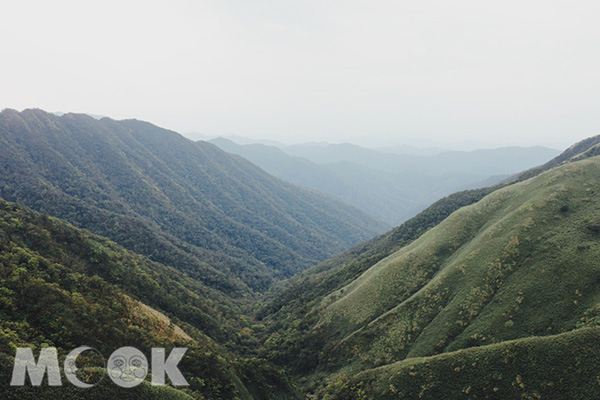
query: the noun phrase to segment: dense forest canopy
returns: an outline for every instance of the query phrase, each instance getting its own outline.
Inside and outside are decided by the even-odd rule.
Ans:
[[[106,118],[97,120],[86,115],[68,114],[59,117],[40,110],[4,110],[0,115],[0,197],[29,206],[35,210],[60,218],[113,240],[131,250],[177,268],[230,295],[238,296],[267,290],[274,281],[288,277],[351,246],[384,231],[386,226],[363,213],[329,196],[282,182],[242,159],[228,154],[207,143],[194,143],[176,133],[137,120],[117,121]]]

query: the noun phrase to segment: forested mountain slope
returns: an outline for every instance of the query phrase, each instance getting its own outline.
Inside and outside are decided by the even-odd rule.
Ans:
[[[0,200],[0,398],[5,399],[112,399],[116,398],[131,399],[233,399],[273,398],[283,393],[287,399],[294,396],[294,390],[278,371],[259,359],[249,360],[257,350],[258,339],[252,337],[249,322],[240,317],[239,308],[223,295],[174,269],[128,251],[108,240],[78,229],[57,219],[36,213],[22,206]],[[189,347],[180,367],[190,386],[182,391],[143,384],[135,389],[120,389],[106,378],[94,389],[76,389],[63,378],[64,386],[58,388],[25,386],[20,388],[9,386],[16,347],[31,347],[35,354],[43,346],[57,347],[61,356],[82,345],[93,347],[106,357],[121,346],[134,346],[148,354],[151,347]]]
[[[275,294],[259,314],[272,324],[273,333],[267,344],[274,360],[296,366],[298,373],[310,377],[309,382],[323,395],[323,387],[336,398],[364,398],[393,397],[401,378],[415,358],[451,353],[443,360],[464,355],[451,352],[471,347],[497,345],[482,353],[465,353],[464,357],[482,354],[489,360],[508,348],[498,345],[508,340],[559,334],[596,323],[600,301],[598,286],[600,247],[600,205],[595,200],[600,190],[600,158],[596,157],[596,142],[592,139],[568,150],[569,156],[516,179],[514,183],[476,192],[472,191],[451,196],[390,233],[360,246],[309,271]],[[442,379],[437,361],[426,358],[420,366],[429,373],[419,381],[433,393],[451,392],[457,381]],[[578,347],[571,342],[561,351],[552,339],[532,342],[556,350],[553,356],[573,360]],[[475,387],[495,373],[504,374],[503,366],[487,363],[489,370],[470,370]],[[541,348],[528,357],[521,351],[514,361],[523,366],[540,361],[546,352]],[[593,378],[591,368],[578,369],[583,384]],[[493,398],[494,387],[479,387],[481,398]],[[419,398],[415,386],[398,398]],[[547,381],[560,379],[561,368],[558,363]],[[377,370],[354,377],[357,372],[368,370],[390,364],[388,369]],[[580,336],[567,334],[564,340],[578,340]],[[503,391],[496,398],[509,398],[511,393]],[[575,388],[571,387],[565,393],[574,393]],[[516,346],[528,346],[530,341]]]
[[[24,204],[36,210],[65,220],[115,241],[129,249],[186,272],[210,286],[235,296],[255,291],[265,291],[275,280],[287,277],[384,230],[385,226],[363,213],[326,195],[284,183],[239,157],[232,156],[207,143],[196,144],[175,133],[137,120],[117,121],[106,118],[97,120],[85,115],[67,114],[60,117],[40,110],[4,110],[0,115],[0,198]]]

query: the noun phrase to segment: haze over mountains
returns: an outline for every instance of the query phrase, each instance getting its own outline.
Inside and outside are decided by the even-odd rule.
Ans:
[[[543,147],[526,148],[512,147],[468,152],[448,151],[429,156],[406,155],[368,149],[349,144],[307,144],[279,147],[257,144],[240,145],[228,139],[218,138],[210,141],[225,151],[240,155],[273,175],[293,183],[318,189],[331,194],[392,225],[396,225],[415,215],[435,201],[455,191],[492,185],[513,174],[543,163],[558,155],[559,151]]]
[[[4,399],[244,399],[509,399],[516,398],[566,400],[600,398],[597,369],[600,364],[600,203],[600,135],[577,143],[553,159],[548,148],[510,148],[462,153],[448,152],[426,157],[388,154],[349,145],[289,148],[289,153],[263,145],[238,146],[221,140],[219,145],[252,155],[265,164],[262,168],[206,142],[193,142],[176,133],[138,120],[117,121],[77,114],[54,115],[38,110],[0,112],[0,396]],[[90,345],[107,355],[120,346],[135,346],[148,353],[151,347],[189,347],[180,367],[191,386],[184,388],[154,387],[146,382],[132,390],[115,387],[108,378],[93,388],[8,386],[16,347],[57,347],[61,355],[79,345]],[[462,179],[479,178],[498,183],[497,175],[510,176],[495,185],[451,193],[385,234],[386,224],[330,194],[288,183],[264,172],[270,168],[322,183],[347,192],[390,213],[421,193],[432,182],[469,187]],[[84,367],[86,377],[103,377],[102,369]]]

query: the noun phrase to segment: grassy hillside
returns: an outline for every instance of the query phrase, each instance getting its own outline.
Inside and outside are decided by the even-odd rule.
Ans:
[[[86,345],[96,348],[106,357],[121,346],[134,346],[149,354],[149,348],[182,346],[190,348],[181,364],[181,369],[191,386],[185,390],[186,395],[169,389],[159,389],[146,385],[126,393],[109,384],[104,384],[89,392],[89,398],[113,398],[118,395],[127,398],[161,399],[166,398],[230,399],[274,398],[279,392],[293,398],[293,390],[279,370],[255,357],[258,346],[251,323],[241,317],[238,308],[222,294],[171,268],[129,252],[114,243],[85,231],[77,229],[57,219],[38,214],[19,205],[0,201],[0,359],[0,398],[79,398],[84,395],[70,386],[65,389],[31,388],[16,389],[8,387],[9,379],[3,379],[12,373],[12,360],[16,347],[31,347],[35,351],[44,346],[58,347],[61,357],[77,346]]]
[[[597,327],[580,329],[558,335],[523,339],[468,349],[425,358],[414,358],[362,372],[353,376],[344,375],[318,392],[318,397],[326,400],[409,399],[440,400],[477,399],[499,400],[512,399],[550,399],[554,400],[595,399],[600,397],[600,385],[598,381],[598,366],[600,362],[600,331]]]
[[[535,335],[554,334],[571,330],[587,310],[594,307],[600,300],[596,292],[600,266],[597,262],[600,252],[600,205],[592,200],[599,191],[600,159],[593,158],[554,169],[533,179],[498,190],[474,205],[462,208],[414,242],[376,264],[354,281],[325,299],[323,315],[316,327],[328,337],[340,340],[336,345],[334,362],[345,366],[357,362],[361,367],[379,365],[409,357],[420,357],[457,349]]]
[[[385,226],[363,213],[328,196],[281,182],[243,159],[230,155],[207,143],[195,144],[176,133],[139,121],[97,120],[84,115],[67,114],[60,117],[37,110],[16,111],[4,110],[0,115],[0,198],[24,204],[36,210],[65,220],[113,240],[133,251],[186,272],[205,283],[230,295],[241,296],[250,292],[266,290],[274,281],[287,277],[384,230]]]
[[[258,312],[273,328],[267,344],[272,360],[295,366],[299,374],[312,376],[309,382],[318,386],[321,379],[332,382],[341,377],[407,359],[426,356],[532,336],[557,334],[575,329],[578,323],[592,315],[600,299],[596,293],[598,271],[600,208],[593,200],[599,191],[600,159],[595,156],[595,144],[591,140],[557,169],[547,166],[536,171],[537,177],[526,181],[527,175],[516,178],[513,183],[477,191],[469,191],[450,196],[390,233],[355,248],[303,274],[272,295]]]
[[[389,232],[367,242],[361,244],[310,269],[275,287],[256,307],[256,316],[266,322],[272,335],[267,343],[270,350],[269,356],[276,361],[305,373],[317,367],[319,355],[327,343],[327,338],[313,335],[311,327],[317,323],[320,314],[315,311],[325,297],[349,284],[376,263],[414,241],[430,229],[436,226],[451,214],[462,207],[475,203],[501,186],[459,192],[440,200],[415,217]]]

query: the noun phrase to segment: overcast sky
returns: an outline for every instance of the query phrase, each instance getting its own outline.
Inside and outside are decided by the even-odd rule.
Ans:
[[[181,133],[197,132],[209,135],[237,135],[291,142],[315,140],[373,145],[410,143],[424,146],[465,142],[496,145],[515,144],[520,145],[543,144],[561,147],[600,132],[600,1],[584,1],[380,0],[314,0],[116,1],[35,1],[3,1],[0,14],[0,108],[41,108],[48,111],[70,111],[146,120]]]

